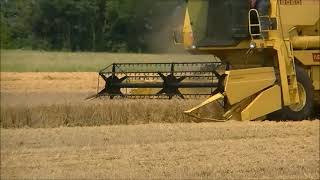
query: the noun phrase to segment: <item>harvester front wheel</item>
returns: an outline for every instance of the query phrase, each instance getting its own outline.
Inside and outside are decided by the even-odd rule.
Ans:
[[[300,66],[296,65],[296,73],[298,84],[299,96],[300,102],[296,104],[294,104],[290,106],[284,107],[280,110],[276,112],[271,114],[269,118],[273,119],[288,120],[304,120],[310,118],[312,114],[313,108],[313,86],[311,81],[306,71]]]

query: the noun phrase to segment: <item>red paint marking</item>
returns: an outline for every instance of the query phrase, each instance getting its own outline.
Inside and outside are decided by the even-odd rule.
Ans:
[[[313,58],[314,62],[320,62],[320,53],[313,53]]]

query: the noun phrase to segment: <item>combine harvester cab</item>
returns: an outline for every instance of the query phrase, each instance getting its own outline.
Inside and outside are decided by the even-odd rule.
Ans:
[[[188,0],[182,34],[183,44],[187,51],[193,54],[212,54],[219,58],[221,62],[202,62],[162,64],[113,64],[110,71],[101,71],[100,74],[106,82],[106,87],[97,95],[114,97],[118,96],[123,97],[138,96],[134,93],[123,94],[120,88],[161,88],[157,93],[143,94],[141,96],[171,97],[176,96],[183,98],[188,95],[196,95],[211,96],[206,101],[184,113],[199,119],[215,121],[215,119],[199,116],[197,112],[203,107],[215,101],[223,102],[224,113],[222,121],[226,121],[232,119],[245,121],[265,118],[293,120],[301,120],[310,118],[313,112],[314,102],[319,103],[320,79],[320,43],[319,0],[298,0],[294,1],[272,0],[262,0],[255,4],[250,5],[249,1],[229,0]],[[132,78],[145,80],[151,78],[160,79],[162,82],[123,83],[130,77],[125,73],[134,74]],[[121,77],[117,75],[117,68],[135,66],[134,71],[123,71]],[[194,93],[185,94],[180,91],[181,88],[197,88],[196,91],[187,91]],[[155,65],[166,67],[161,71],[153,69]],[[197,67],[190,70],[183,69],[177,70],[176,67],[191,67]],[[196,79],[200,77],[210,82],[201,82]],[[139,72],[143,66],[148,67],[146,71]],[[203,93],[198,88],[209,90]]]

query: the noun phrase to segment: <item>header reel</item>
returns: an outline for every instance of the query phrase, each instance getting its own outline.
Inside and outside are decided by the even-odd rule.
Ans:
[[[100,71],[99,75],[105,82],[105,87],[93,97],[108,97],[111,99],[118,98],[145,99],[143,98],[156,99],[171,99],[175,97],[183,99],[206,97],[213,95],[219,84],[220,75],[217,71],[218,68],[222,66],[221,62],[186,62],[182,63],[114,63]]]

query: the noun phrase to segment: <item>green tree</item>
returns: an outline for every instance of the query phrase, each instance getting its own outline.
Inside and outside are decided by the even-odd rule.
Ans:
[[[1,42],[2,48],[26,48],[52,50],[79,51],[102,51],[125,52],[146,52],[151,50],[149,45],[154,33],[159,31],[163,31],[163,27],[170,27],[170,22],[167,20],[172,18],[172,12],[175,8],[182,0],[166,0],[162,1],[150,0],[53,0],[1,0]]]
[[[1,40],[2,48],[31,48],[32,35],[31,32],[30,15],[32,11],[32,1],[18,0],[8,0],[6,1],[1,1]]]

